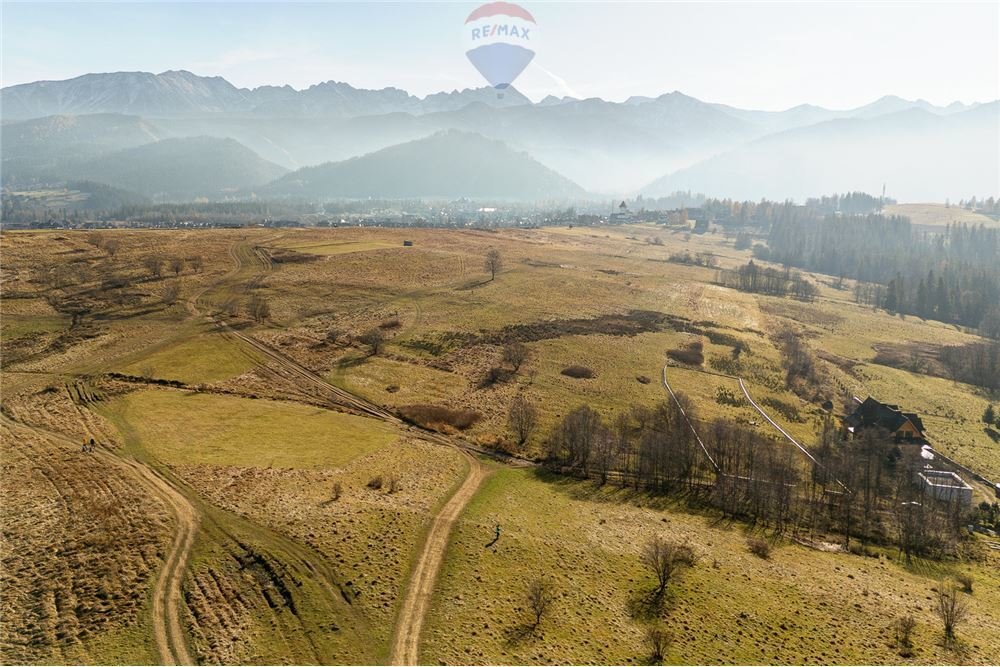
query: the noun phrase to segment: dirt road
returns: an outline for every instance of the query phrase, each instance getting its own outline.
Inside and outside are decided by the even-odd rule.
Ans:
[[[180,606],[184,574],[200,521],[198,513],[188,500],[165,480],[145,465],[133,459],[122,458],[98,446],[92,454],[111,465],[124,469],[163,503],[174,516],[177,522],[177,530],[154,587],[153,608],[153,623],[155,640],[161,663],[167,665],[194,665],[183,634],[180,618]],[[1,416],[3,421],[18,428],[30,429],[42,437],[63,442],[75,449],[79,446],[78,442],[59,432],[11,420],[6,416]],[[93,434],[87,419],[80,418],[86,431]]]
[[[463,509],[476,492],[487,474],[483,465],[474,457],[466,453],[469,464],[469,471],[465,480],[433,519],[422,549],[412,573],[398,618],[391,653],[391,662],[395,665],[419,665],[419,641],[424,621],[430,605],[438,572],[446,552],[452,527]]]
[[[185,496],[149,468],[135,461],[123,460],[125,464],[132,468],[154,495],[161,499],[174,515],[177,522],[176,532],[154,590],[153,603],[154,634],[162,665],[190,665],[195,664],[189,652],[182,628],[180,617],[183,581],[190,555],[199,526],[200,518],[197,511]]]
[[[452,527],[461,512],[480,486],[487,473],[483,465],[469,451],[477,449],[458,439],[405,425],[401,419],[390,411],[336,386],[275,348],[230,326],[225,322],[201,310],[198,301],[200,294],[187,302],[192,314],[204,316],[227,334],[238,339],[292,375],[322,391],[331,403],[347,410],[420,432],[420,437],[458,450],[467,458],[469,469],[466,478],[433,519],[404,594],[391,650],[391,659],[394,664],[418,664],[420,632],[431,601],[437,575],[446,552]],[[234,275],[254,266],[265,272],[271,266],[245,244],[237,244],[229,252],[236,265]]]

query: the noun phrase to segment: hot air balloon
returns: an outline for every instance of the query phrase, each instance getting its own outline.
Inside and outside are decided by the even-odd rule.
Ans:
[[[492,2],[479,7],[466,18],[464,38],[467,57],[473,65],[491,85],[499,91],[509,87],[536,55],[533,47],[538,38],[537,28],[533,16],[520,6],[506,2]]]

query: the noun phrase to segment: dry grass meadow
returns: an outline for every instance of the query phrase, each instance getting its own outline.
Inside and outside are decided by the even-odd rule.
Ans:
[[[712,252],[721,266],[736,267],[751,256],[718,232],[700,235],[649,226],[488,231],[360,228],[2,233],[0,340],[3,359],[3,522],[0,660],[5,663],[156,663],[162,660],[160,586],[176,570],[179,641],[199,663],[388,663],[397,615],[432,518],[466,477],[470,459],[452,444],[514,449],[506,412],[518,394],[539,406],[539,425],[519,453],[528,460],[541,455],[549,428],[584,402],[609,415],[669,398],[660,380],[669,353],[700,342],[704,364],[669,363],[671,386],[689,396],[700,421],[724,416],[772,434],[751,407],[719,400],[740,390],[730,371],[739,371],[755,400],[782,409],[773,416],[805,445],[815,442],[824,411],[786,388],[776,333],[793,329],[818,357],[825,391],[840,412],[844,397],[870,395],[923,414],[932,445],[987,477],[1000,480],[1000,448],[978,421],[989,398],[973,386],[875,363],[884,346],[964,344],[977,338],[956,328],[860,307],[827,276],[810,276],[821,290],[816,303],[745,294],[714,285],[715,270],[667,261],[671,254]],[[638,546],[655,533],[688,540],[699,556],[659,612],[675,636],[665,660],[674,663],[995,663],[1000,651],[1000,558],[974,538],[964,560],[906,566],[893,550],[868,557],[778,542],[769,561],[747,551],[746,528],[659,498],[491,461],[489,476],[455,523],[425,625],[419,654],[425,663],[643,663],[648,657],[642,635],[651,618],[639,600],[650,582],[637,561]],[[943,647],[931,603],[942,578],[970,572],[976,583],[957,647]],[[395,415],[441,407],[475,416],[465,429],[433,422],[436,434],[343,402],[343,389]],[[551,578],[557,594],[552,612],[534,632],[523,633],[526,582],[537,573]],[[905,612],[918,619],[913,657],[899,657],[889,624]],[[530,356],[518,370],[489,380],[507,342],[523,341]],[[176,566],[174,535],[193,516],[194,534]],[[493,281],[482,265],[488,248],[500,250],[504,266]],[[90,307],[76,327],[66,304],[76,298]],[[249,316],[253,301],[265,301],[271,312],[258,322]],[[168,261],[159,276],[147,267],[150,255]],[[385,339],[375,354],[365,339],[372,330]],[[563,374],[571,366],[586,366],[592,378]],[[486,549],[496,522],[504,527],[500,541]],[[79,451],[91,436],[101,444],[94,454]],[[731,364],[736,342],[746,351]]]

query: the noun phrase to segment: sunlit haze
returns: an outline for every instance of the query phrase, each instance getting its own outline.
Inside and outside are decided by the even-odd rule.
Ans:
[[[517,88],[536,101],[547,95],[602,98],[619,102],[633,95],[655,96],[675,89],[704,100],[748,108],[779,110],[806,103],[841,109],[861,105],[888,94],[938,103],[989,101],[1000,97],[1000,5],[994,2],[970,3],[619,3],[566,4],[533,2],[523,4],[536,18],[541,36],[536,58],[517,82]],[[364,88],[398,87],[418,95],[485,84],[464,56],[459,28],[476,3],[327,4],[323,3],[3,3],[3,85],[69,78],[91,72],[188,70],[203,76],[220,75],[240,87],[289,84],[298,89],[333,79]]]

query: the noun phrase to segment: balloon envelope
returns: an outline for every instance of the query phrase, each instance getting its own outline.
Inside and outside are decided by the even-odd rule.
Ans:
[[[495,2],[481,6],[471,13],[465,23],[466,54],[471,63],[493,87],[501,90],[508,87],[523,71],[535,56],[534,48],[538,35],[534,19],[525,9],[511,3]]]

